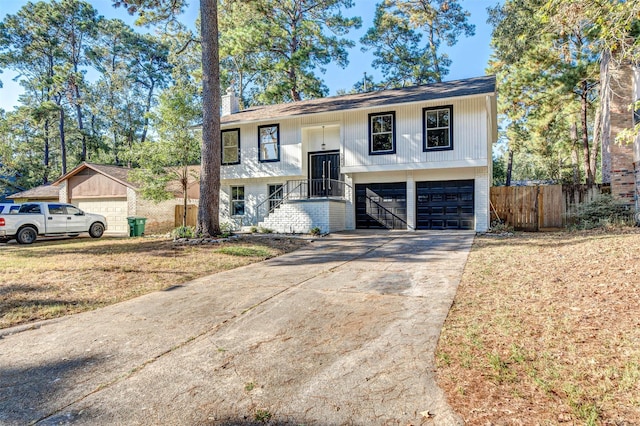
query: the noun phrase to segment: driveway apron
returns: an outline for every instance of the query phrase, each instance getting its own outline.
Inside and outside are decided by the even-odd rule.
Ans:
[[[474,235],[470,232],[425,231],[413,232],[357,232],[333,234],[310,243],[310,247],[264,262],[210,276],[98,310],[22,327],[0,330],[0,424],[163,424],[244,425],[261,423],[285,425],[462,425],[435,382],[434,353],[442,326],[455,295]]]

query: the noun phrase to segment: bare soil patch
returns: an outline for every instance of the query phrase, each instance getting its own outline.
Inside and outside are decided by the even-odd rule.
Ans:
[[[107,238],[96,240],[85,238],[79,239],[38,242],[30,246],[4,245],[0,248],[0,329],[33,321],[53,318],[89,310],[122,301],[154,291],[160,290],[207,275],[257,262],[295,250],[307,244],[306,240],[281,236],[244,236],[218,244],[190,245],[175,245],[170,240],[158,238]]]
[[[437,353],[439,385],[446,391],[450,403],[469,425],[640,425],[640,232],[637,228],[608,232],[517,233],[511,237],[482,236],[475,241],[454,303],[442,333]]]

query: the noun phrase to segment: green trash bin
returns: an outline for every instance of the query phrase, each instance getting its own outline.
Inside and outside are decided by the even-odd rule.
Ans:
[[[145,217],[127,217],[130,232],[129,233],[129,237],[139,237],[144,235],[146,219]]]

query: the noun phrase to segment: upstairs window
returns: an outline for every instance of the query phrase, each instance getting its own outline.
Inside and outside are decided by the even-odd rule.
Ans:
[[[273,125],[258,126],[258,134],[259,162],[275,162],[280,160],[280,153],[279,148],[280,144],[279,135],[279,127],[278,123]]]
[[[240,164],[240,129],[230,129],[221,131],[222,149],[222,165],[229,165]]]
[[[370,155],[385,154],[394,154],[396,151],[395,126],[395,112],[388,112],[384,113],[379,113],[369,114],[369,151]]]
[[[449,150],[453,149],[453,106],[442,106],[444,107],[423,108],[423,145],[423,151]]]
[[[231,186],[231,216],[241,216],[245,214],[245,205],[244,186]]]

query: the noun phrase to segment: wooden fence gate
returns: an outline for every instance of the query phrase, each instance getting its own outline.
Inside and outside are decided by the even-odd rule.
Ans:
[[[196,226],[197,222],[197,205],[187,205],[187,213],[186,222],[187,226]],[[177,227],[182,226],[183,219],[184,205],[175,205],[175,213],[174,226]]]
[[[542,186],[528,186],[492,187],[490,191],[491,209],[491,215],[492,221],[498,219],[517,230],[532,231],[561,229],[567,225],[567,219],[574,212],[580,204],[591,201],[603,191],[598,187],[588,188],[582,185],[546,185]]]

